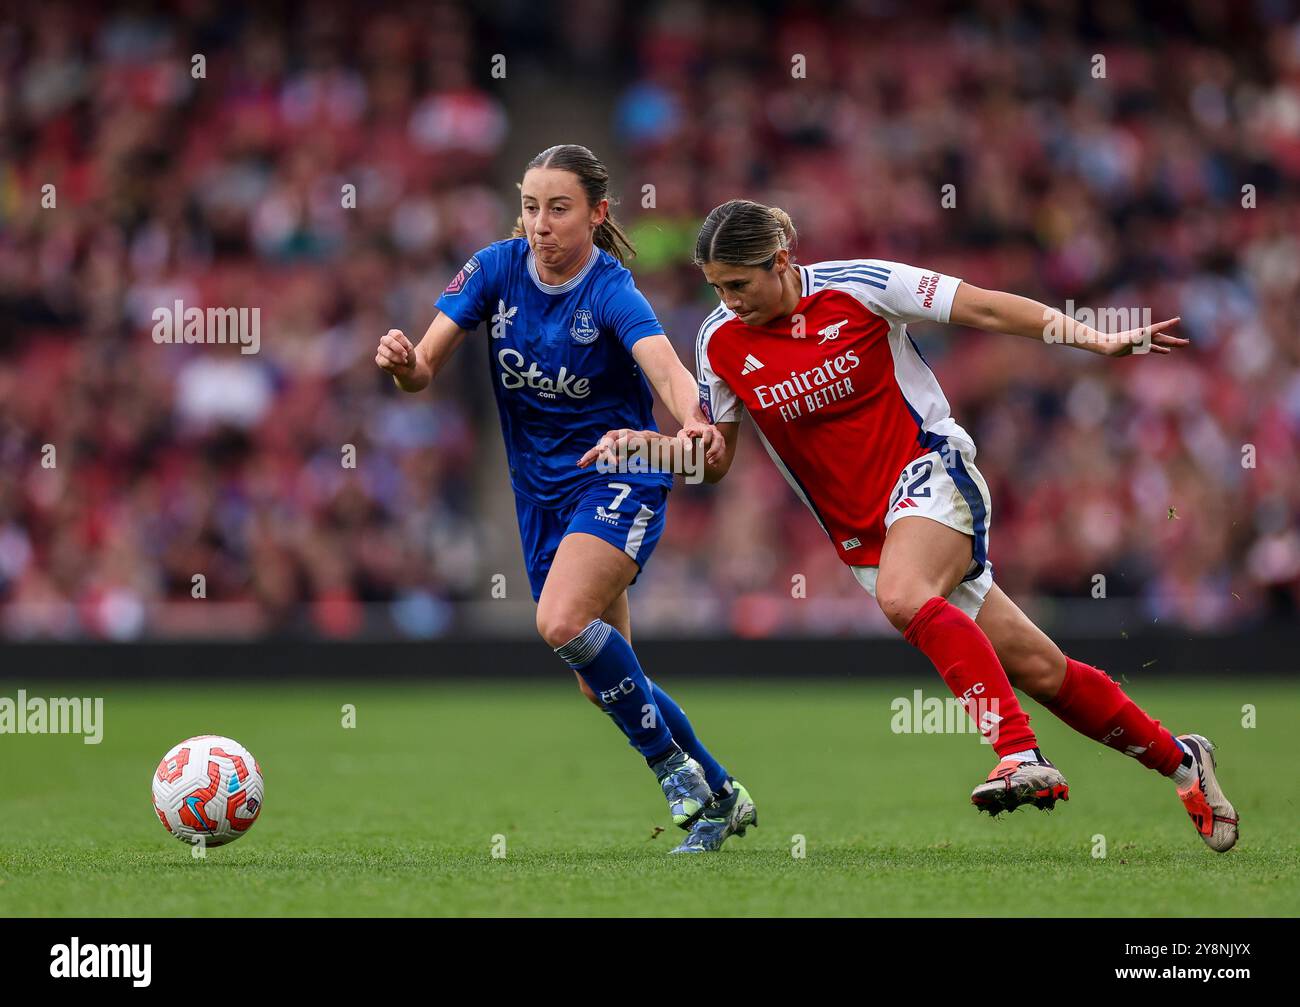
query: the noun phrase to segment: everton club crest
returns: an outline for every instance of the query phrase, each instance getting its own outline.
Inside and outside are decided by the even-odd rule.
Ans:
[[[586,345],[595,341],[598,335],[598,330],[594,323],[590,309],[582,308],[575,311],[570,331],[572,339],[579,344]]]

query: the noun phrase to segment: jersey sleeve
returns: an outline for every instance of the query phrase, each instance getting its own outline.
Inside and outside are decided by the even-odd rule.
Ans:
[[[698,387],[701,409],[711,423],[735,422],[740,420],[743,407],[735,392],[714,370],[708,358],[708,348],[709,340],[718,323],[710,316],[701,327],[696,344],[696,360]]]
[[[888,272],[881,290],[879,282],[873,283],[869,289],[873,299],[887,316],[896,321],[902,322],[933,321],[947,324],[949,320],[952,302],[961,279],[903,263],[880,260],[862,260],[864,266],[870,267],[872,277],[879,279],[882,273]]]
[[[473,330],[491,313],[500,288],[500,277],[504,267],[503,254],[498,245],[490,245],[471,256],[461,269],[450,282],[436,302],[437,308],[456,322],[462,329]]]
[[[599,321],[601,328],[611,331],[630,354],[635,343],[646,336],[663,334],[665,330],[645,297],[636,286],[631,273],[623,270],[607,285],[600,300]]]

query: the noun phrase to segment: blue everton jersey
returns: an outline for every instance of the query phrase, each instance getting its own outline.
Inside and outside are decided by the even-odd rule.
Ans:
[[[615,428],[655,429],[651,389],[631,354],[632,346],[643,337],[664,332],[629,271],[609,254],[595,247],[580,273],[559,286],[540,281],[527,239],[520,237],[497,242],[473,255],[440,296],[436,306],[465,330],[474,330],[482,320],[488,322],[489,363],[515,492],[543,505],[564,503],[594,480],[611,478],[594,467],[578,469],[575,462],[608,431]],[[670,473],[638,477],[670,486]]]

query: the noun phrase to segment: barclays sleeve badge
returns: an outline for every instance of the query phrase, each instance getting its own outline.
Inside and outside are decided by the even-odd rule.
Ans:
[[[586,308],[581,308],[575,311],[570,331],[572,339],[578,344],[585,345],[593,343],[596,339],[599,333],[594,323],[591,310]]]
[[[707,382],[697,382],[699,393],[699,399],[701,410],[709,423],[714,423],[710,389]]]

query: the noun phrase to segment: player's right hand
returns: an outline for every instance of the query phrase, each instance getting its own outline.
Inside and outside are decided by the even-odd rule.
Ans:
[[[715,466],[723,459],[726,449],[725,439],[716,426],[710,423],[694,421],[689,423],[679,431],[677,438],[682,441],[688,450],[692,449],[697,442],[703,451],[706,463]]]
[[[401,330],[391,328],[380,340],[375,359],[376,364],[382,369],[398,378],[405,378],[414,373],[416,362],[415,348]]]

